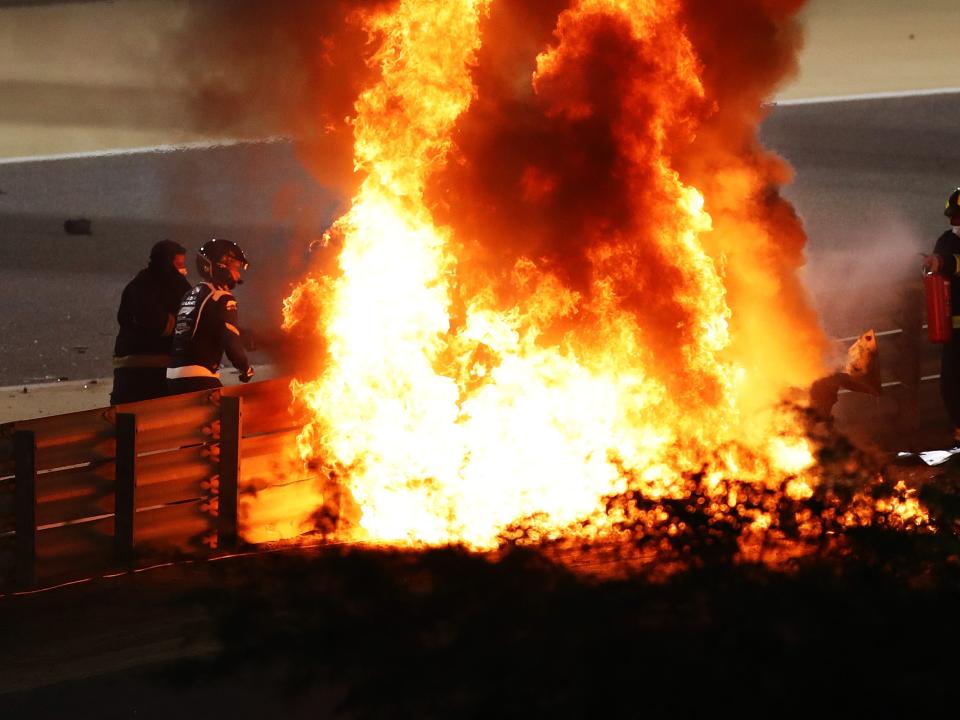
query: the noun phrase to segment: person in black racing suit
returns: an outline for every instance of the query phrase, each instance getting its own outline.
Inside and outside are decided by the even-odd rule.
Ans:
[[[237,303],[230,291],[241,282],[240,272],[248,267],[248,262],[239,246],[229,240],[213,239],[204,244],[197,253],[198,272],[205,281],[197,285],[183,298],[176,320],[171,357],[166,373],[168,392],[174,394],[222,387],[219,377],[220,365],[224,352],[239,372],[241,382],[248,382],[254,374],[241,342],[237,316]]]
[[[114,380],[110,400],[111,404],[129,403],[163,396],[167,393],[166,368],[169,363],[175,319],[181,300],[191,287],[186,277],[185,248],[172,240],[162,240],[154,245],[151,251],[147,268],[143,269],[124,287],[117,316],[120,328],[115,342],[113,363],[114,367]]]

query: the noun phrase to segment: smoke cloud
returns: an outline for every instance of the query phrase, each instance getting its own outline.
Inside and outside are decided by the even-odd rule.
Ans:
[[[787,164],[762,148],[756,136],[765,101],[794,71],[803,36],[796,15],[803,3],[796,0],[684,0],[675,4],[680,22],[657,22],[655,13],[639,39],[623,19],[601,14],[568,25],[562,12],[576,3],[493,4],[474,74],[478,97],[458,125],[457,154],[429,189],[436,214],[465,245],[460,259],[499,285],[505,305],[511,302],[510,271],[520,257],[530,258],[578,292],[589,293],[600,275],[613,276],[619,301],[636,315],[662,367],[678,367],[690,317],[677,299],[685,282],[676,257],[665,257],[656,234],[672,224],[677,202],[661,178],[657,157],[665,156],[681,181],[703,192],[714,229],[701,237],[713,259],[723,266],[734,332],[733,353],[761,383],[803,385],[817,375],[824,346],[816,318],[796,274],[804,262],[805,233],[792,208],[778,190],[791,179]],[[538,68],[538,55],[558,46],[550,68]],[[606,242],[617,247],[612,254],[597,250]],[[690,76],[702,80],[702,93]]]
[[[352,132],[349,121],[357,94],[375,77],[365,58],[370,40],[361,22],[364,14],[393,4],[388,0],[286,0],[274,3],[258,0],[201,0],[188,3],[185,23],[172,45],[192,99],[193,122],[198,128],[213,134],[227,134],[256,138],[278,136],[294,138],[302,161],[324,186],[335,188],[347,196],[355,186],[352,159]]]
[[[869,329],[861,325],[867,308],[870,316],[891,318],[893,325],[873,328],[878,331],[893,330],[902,314],[903,296],[890,292],[891,288],[910,286],[909,280],[919,277],[921,261],[920,255],[931,251],[932,241],[917,227],[896,214],[877,213],[871,219],[884,231],[877,234],[875,227],[854,225],[842,228],[842,235],[824,236],[824,248],[812,255],[801,276],[812,297],[813,303],[827,331],[834,337],[853,337]]]

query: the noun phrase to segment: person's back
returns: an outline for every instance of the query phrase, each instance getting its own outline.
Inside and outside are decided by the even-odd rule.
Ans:
[[[230,290],[241,282],[239,272],[247,267],[247,261],[239,247],[230,241],[216,239],[204,244],[198,254],[198,269],[205,281],[197,285],[184,297],[177,314],[170,360],[166,371],[167,387],[170,394],[222,387],[219,377],[220,365],[224,351],[240,373],[240,381],[247,382],[253,374],[241,342],[236,301]]]
[[[114,382],[111,397],[111,404],[129,403],[166,395],[165,370],[169,360],[176,313],[183,295],[191,289],[185,277],[185,249],[177,243],[165,240],[154,244],[148,266],[137,274],[124,289],[117,315],[119,328],[114,347]]]

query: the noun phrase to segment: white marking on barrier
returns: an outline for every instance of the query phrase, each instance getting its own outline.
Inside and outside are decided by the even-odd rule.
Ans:
[[[929,89],[879,92],[829,96],[819,96],[804,98],[774,100],[770,104],[774,106],[791,106],[847,102],[894,99],[935,96],[960,93],[960,87],[942,87]]]
[[[40,525],[36,527],[36,532],[65,527],[86,524],[114,517],[114,513],[108,513],[95,516]]]
[[[902,333],[903,329],[894,329],[892,330],[884,331],[873,333],[877,337],[891,336]],[[843,342],[849,342],[858,340],[861,336],[860,335],[854,336],[842,338],[834,338],[833,341],[838,343]]]
[[[889,381],[881,384],[881,388],[900,386],[904,384],[902,381]],[[941,378],[939,373],[934,375],[922,376],[919,382],[924,382]],[[848,389],[840,389],[837,394],[845,394],[854,392]]]

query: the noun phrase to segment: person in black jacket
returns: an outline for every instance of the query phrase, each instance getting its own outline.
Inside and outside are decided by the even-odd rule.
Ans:
[[[238,371],[242,382],[248,382],[253,374],[241,341],[237,315],[237,303],[230,291],[242,282],[240,273],[248,267],[248,262],[239,246],[229,240],[213,239],[203,245],[197,253],[197,268],[204,281],[193,288],[183,299],[176,318],[171,357],[166,373],[168,391],[172,394],[222,387],[219,377],[220,365],[224,351]]]
[[[928,271],[941,273],[950,278],[950,302],[953,314],[952,321],[953,332],[949,341],[944,344],[942,349],[940,383],[941,396],[954,427],[954,438],[960,443],[960,333],[958,329],[960,325],[960,187],[951,193],[946,203],[945,214],[949,219],[951,227],[940,236],[936,242],[933,254],[925,257],[924,266]]]
[[[192,287],[186,278],[185,248],[172,240],[163,240],[153,245],[147,267],[139,272],[123,291],[117,317],[120,328],[115,342],[114,355],[114,382],[110,400],[112,404],[129,403],[163,396],[167,393],[165,373],[169,360],[176,313],[183,297]]]

